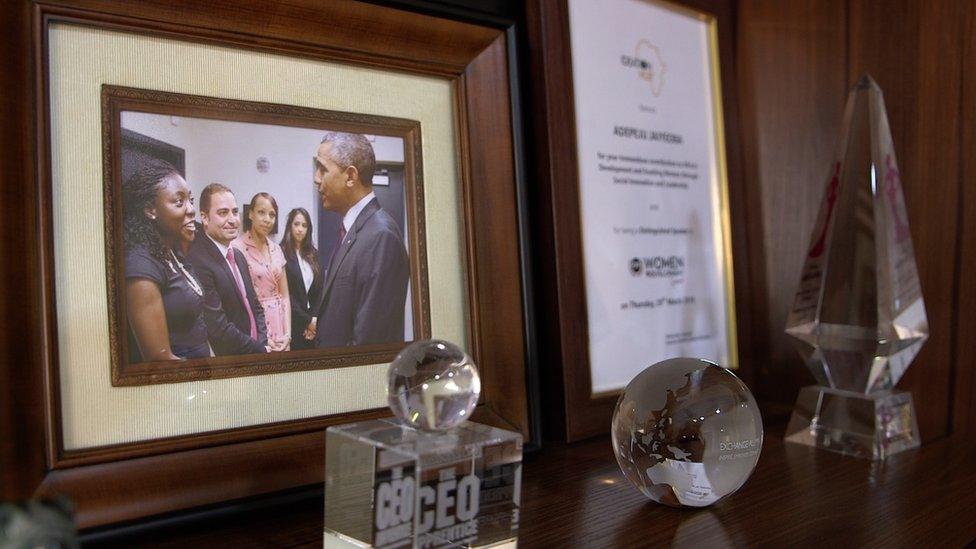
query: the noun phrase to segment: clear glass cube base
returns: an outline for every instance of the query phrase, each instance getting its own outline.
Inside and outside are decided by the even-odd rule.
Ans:
[[[820,386],[808,386],[801,389],[786,432],[785,440],[862,458],[880,460],[900,452],[920,446],[916,415],[911,394],[907,392],[884,391],[867,394],[847,391]]]
[[[467,422],[448,431],[436,433],[420,431],[395,420],[372,420],[328,428],[326,436],[326,470],[324,547],[487,547],[514,546],[517,538],[521,476],[522,439],[520,434],[471,422]]]

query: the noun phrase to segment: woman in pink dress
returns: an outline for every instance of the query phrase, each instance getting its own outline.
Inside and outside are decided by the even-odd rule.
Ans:
[[[243,253],[247,261],[255,291],[263,308],[266,321],[269,346],[272,351],[286,351],[290,349],[291,329],[291,317],[289,293],[285,268],[286,260],[280,246],[268,238],[275,225],[278,213],[278,206],[275,200],[270,194],[262,192],[255,195],[250,202],[250,209],[245,224],[245,233],[231,244]]]

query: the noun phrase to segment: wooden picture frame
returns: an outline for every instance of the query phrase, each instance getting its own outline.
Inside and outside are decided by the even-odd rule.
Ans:
[[[408,342],[403,342],[260,354],[219,356],[185,361],[175,367],[164,361],[130,363],[126,329],[124,253],[121,188],[124,182],[121,165],[122,140],[121,114],[129,112],[211,120],[221,122],[241,122],[275,128],[304,128],[396,137],[402,140],[405,163],[405,234],[413,244],[409,258],[413,341],[431,338],[430,304],[427,265],[421,131],[420,122],[405,119],[245,101],[223,99],[102,85],[102,128],[104,143],[104,189],[107,272],[113,274],[108,281],[109,313],[113,386],[126,386],[189,381],[341,367],[390,362]],[[247,208],[245,204],[240,217],[245,219]],[[279,213],[278,221],[284,220],[284,213]]]
[[[534,158],[538,185],[535,214],[542,240],[554,242],[552,249],[541,249],[538,298],[541,307],[551,312],[540,327],[540,374],[543,386],[552,388],[541,396],[547,435],[574,441],[609,432],[612,414],[619,392],[601,394],[593,392],[590,370],[580,194],[575,115],[575,106],[568,1],[532,0],[527,7],[527,32],[530,54],[530,69],[537,74],[532,91],[532,111],[536,114]],[[681,0],[662,4],[692,10],[715,20],[717,31],[727,168],[732,253],[735,257],[734,267],[736,312],[734,320],[739,349],[737,374],[748,382],[752,375],[749,358],[748,288],[740,282],[748,280],[749,264],[745,218],[745,199],[741,179],[741,164],[733,51],[733,3],[727,0]]]
[[[65,450],[62,438],[57,318],[56,287],[53,242],[48,27],[55,23],[67,23],[200,44],[215,45],[305,60],[321,60],[384,71],[437,77],[451,82],[462,215],[467,323],[471,354],[482,372],[482,398],[472,420],[518,431],[533,439],[526,389],[526,330],[519,228],[521,224],[509,62],[510,43],[504,30],[447,20],[354,1],[238,2],[230,12],[226,6],[193,2],[80,0],[21,1],[10,7],[2,25],[8,37],[0,48],[13,65],[3,96],[3,181],[19,181],[23,199],[8,203],[3,250],[18,260],[5,262],[2,271],[7,289],[0,305],[6,329],[1,337],[6,355],[0,367],[0,498],[11,499],[64,494],[74,502],[78,527],[90,528],[323,482],[325,427],[389,414],[389,410],[377,409],[145,441],[137,446],[104,446],[76,454]],[[351,32],[339,32],[338,21]]]

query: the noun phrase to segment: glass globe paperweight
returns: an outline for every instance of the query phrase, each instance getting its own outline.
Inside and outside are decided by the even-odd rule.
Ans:
[[[611,427],[613,449],[620,467],[627,478],[645,495],[656,502],[675,507],[701,507],[710,505],[739,489],[751,474],[759,458],[763,437],[762,418],[751,392],[732,372],[708,361],[692,358],[674,358],[659,362],[645,369],[630,382],[616,404]]]
[[[469,421],[482,391],[478,371],[470,357],[457,346],[444,340],[416,341],[405,348],[390,365],[388,372],[388,401],[396,419],[377,419],[329,427],[326,434],[324,547],[495,547],[516,542],[519,520],[522,441],[521,434]]]
[[[406,347],[391,363],[388,373],[388,394],[389,406],[397,417],[410,426],[427,431],[439,431],[451,429],[469,418],[477,403],[481,389],[480,379],[476,366],[468,355],[454,344],[440,340],[425,340],[415,342]]]

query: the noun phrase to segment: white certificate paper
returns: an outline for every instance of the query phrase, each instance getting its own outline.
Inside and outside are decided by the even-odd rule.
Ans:
[[[569,0],[582,230],[592,390],[594,394],[620,390],[639,372],[657,361],[676,356],[698,357],[735,368],[736,350],[726,181],[716,40],[714,20],[672,4],[647,0]]]

